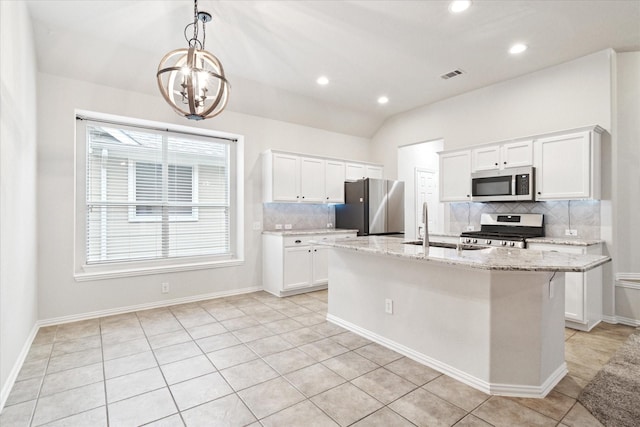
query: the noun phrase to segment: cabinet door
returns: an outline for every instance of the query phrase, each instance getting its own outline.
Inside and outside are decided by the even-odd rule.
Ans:
[[[282,201],[284,202],[299,201],[300,191],[299,185],[300,181],[300,160],[298,156],[278,153],[273,153],[273,201]]]
[[[535,141],[536,157],[535,155],[537,200],[549,200],[558,199],[565,200],[590,198],[590,165],[591,161],[590,142],[590,131],[539,139]]]
[[[325,160],[325,201],[328,203],[344,203],[344,192],[345,170],[345,163],[343,162],[331,160]]]
[[[307,287],[311,285],[312,257],[312,250],[311,246],[304,246],[300,247],[296,247],[284,248],[284,270],[283,289],[287,290],[295,288]]]
[[[496,145],[497,146],[483,147],[472,150],[472,164],[473,162],[472,170],[474,171],[491,170],[500,169],[500,146]]]
[[[585,275],[582,273],[565,273],[565,318],[571,320],[582,322],[586,322],[585,309]]]
[[[471,165],[471,154],[469,150],[440,154],[440,202],[457,201],[471,201],[471,179],[470,175]]]
[[[365,168],[365,177],[368,178],[382,179],[383,177],[383,167],[379,166],[371,165],[366,165]]]
[[[501,168],[514,167],[524,167],[533,165],[533,140],[526,140],[528,141],[523,141],[505,144],[501,147]]]
[[[346,163],[345,168],[345,179],[348,181],[356,181],[365,178],[365,165],[360,163]]]
[[[300,160],[300,201],[307,202],[323,202],[325,197],[325,167],[324,160],[315,158],[310,158],[302,157]]]
[[[315,285],[323,284],[328,282],[328,253],[329,247],[325,246],[313,246],[313,265],[312,284]]]

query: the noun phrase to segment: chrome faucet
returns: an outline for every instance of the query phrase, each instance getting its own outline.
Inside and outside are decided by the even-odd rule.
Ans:
[[[423,229],[423,234],[424,232],[423,239],[423,248],[428,249],[429,247],[429,240],[428,219],[428,207],[427,202],[423,202],[423,212],[422,219],[424,224]]]

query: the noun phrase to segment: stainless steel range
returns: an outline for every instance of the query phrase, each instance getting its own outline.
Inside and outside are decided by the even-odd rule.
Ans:
[[[506,247],[525,248],[527,238],[539,237],[544,236],[543,214],[504,214],[492,213],[492,214],[481,214],[481,230],[477,231],[463,232],[460,237],[460,243],[476,245]]]

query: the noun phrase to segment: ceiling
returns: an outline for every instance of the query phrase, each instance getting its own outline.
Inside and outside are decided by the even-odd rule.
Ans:
[[[449,13],[447,1],[238,1],[200,0],[197,7],[214,15],[213,22],[207,25],[206,49],[221,59],[232,86],[229,110],[292,122],[369,138],[388,117],[414,108],[538,70],[608,48],[623,51],[640,50],[640,0],[571,1],[474,1],[468,11],[456,15]],[[155,76],[159,61],[169,50],[186,47],[183,30],[193,17],[193,2],[188,0],[170,1],[98,1],[27,0],[33,22],[38,66],[41,72],[107,85],[111,87],[158,95]],[[522,54],[513,57],[506,51],[513,42],[523,42],[530,48]],[[457,68],[466,73],[444,81],[439,76]],[[314,82],[322,74],[331,80],[327,86],[319,86]],[[384,106],[375,102],[380,95],[387,95],[390,101]]]

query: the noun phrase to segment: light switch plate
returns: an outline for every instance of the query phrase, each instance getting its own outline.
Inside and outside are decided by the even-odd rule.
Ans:
[[[292,229],[292,225],[290,224],[285,224],[284,228],[287,230],[288,230]]]

